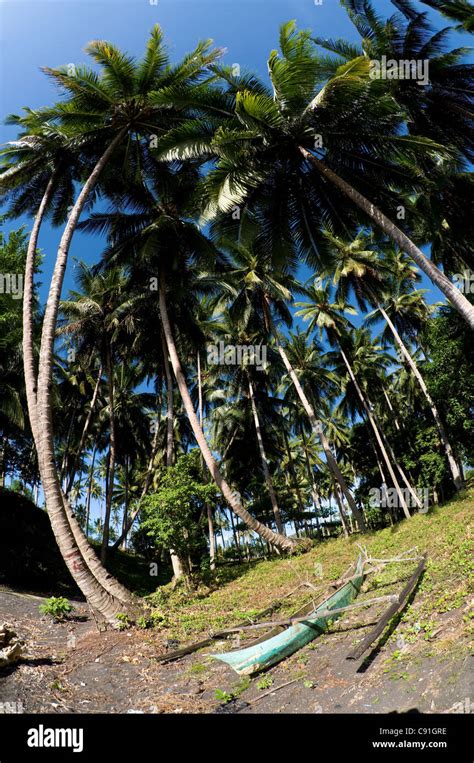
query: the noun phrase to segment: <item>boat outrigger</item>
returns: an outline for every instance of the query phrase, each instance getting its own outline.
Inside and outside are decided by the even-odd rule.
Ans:
[[[282,632],[272,637],[239,650],[227,653],[210,655],[214,658],[225,662],[229,665],[238,673],[244,675],[250,675],[266,669],[292,654],[310,642],[326,630],[329,622],[337,619],[356,597],[359,593],[365,577],[365,566],[367,559],[365,554],[360,554],[355,566],[355,571],[347,582],[321,603],[304,619],[292,625]]]

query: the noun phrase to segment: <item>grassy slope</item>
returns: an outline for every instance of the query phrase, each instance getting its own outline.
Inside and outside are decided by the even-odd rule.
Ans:
[[[459,497],[426,515],[415,515],[412,519],[403,521],[395,527],[345,539],[332,539],[316,545],[309,553],[292,559],[285,558],[227,569],[219,573],[219,585],[213,590],[203,588],[192,595],[180,588],[174,590],[169,586],[160,589],[150,599],[166,613],[170,634],[188,642],[200,633],[230,625],[267,607],[276,599],[289,592],[303,580],[309,580],[324,592],[327,583],[341,575],[358,554],[357,544],[364,544],[372,557],[393,557],[417,545],[420,554],[427,550],[429,559],[426,572],[414,600],[406,610],[397,632],[412,642],[421,639],[428,641],[446,620],[446,613],[454,611],[458,624],[455,635],[445,639],[442,634],[436,638],[436,648],[450,648],[449,640],[467,639],[470,620],[466,604],[469,594],[469,574],[472,570],[472,547],[469,536],[469,524],[474,504],[474,485]],[[390,582],[410,574],[416,563],[405,565],[392,565],[373,579],[371,588],[383,586],[376,594],[371,589],[370,596],[392,592]],[[304,592],[293,595],[278,612],[278,617],[295,609],[301,603],[308,601],[310,594],[308,587]],[[397,583],[394,589],[399,591],[404,584]]]

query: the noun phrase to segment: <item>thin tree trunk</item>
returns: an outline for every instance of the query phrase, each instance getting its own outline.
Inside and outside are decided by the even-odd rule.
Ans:
[[[109,538],[110,522],[113,498],[113,492],[115,477],[116,445],[116,434],[114,380],[113,375],[112,350],[110,345],[106,348],[107,376],[108,386],[109,408],[110,435],[109,444],[108,472],[106,481],[107,485],[104,523],[100,557],[103,564],[105,563],[107,557]]]
[[[337,462],[334,458],[327,439],[315,416],[314,410],[304,392],[296,374],[277,336],[276,337],[277,347],[280,355],[294,385],[300,400],[309,418],[314,434],[318,437],[320,441],[327,459],[328,467],[341,487],[343,493],[355,518],[361,532],[365,532],[365,520],[358,508],[342,474]]]
[[[124,473],[124,491],[125,489],[124,502],[125,502],[122,523],[121,537],[124,537],[120,545],[121,548],[124,552],[126,549],[126,530],[128,523],[128,515],[129,493],[129,459],[128,454],[125,458]]]
[[[88,539],[89,533],[90,511],[91,496],[92,492],[92,487],[94,476],[94,471],[95,461],[97,450],[97,443],[94,443],[91,465],[90,469],[88,485],[86,501],[86,525],[85,534]]]
[[[205,507],[207,515],[209,540],[210,571],[214,571],[216,568],[216,546],[212,508],[210,504],[206,502]],[[197,354],[197,369],[198,391],[198,403],[199,425],[203,431],[204,410],[203,405],[202,376],[201,367],[200,353],[198,349]],[[203,474],[205,469],[205,465],[203,457],[201,455]]]
[[[300,488],[298,482],[297,475],[292,456],[287,434],[283,428],[283,437],[287,454],[289,471],[293,482],[293,487],[296,493],[298,506],[301,516],[304,522],[305,508],[303,502]],[[306,531],[307,529],[307,524],[305,521]]]
[[[314,478],[314,474],[311,466],[306,439],[302,425],[300,429],[305,457],[308,476],[311,487],[311,494],[315,510],[316,528],[318,534],[321,534],[321,529],[318,517],[318,509],[321,510],[321,504],[319,498],[319,496]]]
[[[396,477],[394,470],[383,442],[382,437],[371,410],[367,403],[360,387],[356,379],[351,366],[339,342],[339,348],[340,352],[347,369],[350,377],[354,385],[358,396],[372,428],[381,453],[390,475],[392,481],[397,493],[398,499],[406,517],[410,518],[410,513],[404,497]]]
[[[264,446],[260,422],[257,409],[253,387],[250,377],[248,377],[249,397],[250,397],[253,416],[257,439],[264,476],[269,494],[273,512],[277,529],[280,534],[284,534],[284,528],[282,523],[280,510],[279,508],[270,473],[268,461]]]
[[[349,530],[347,526],[347,518],[343,506],[341,495],[340,495],[338,486],[336,482],[334,482],[333,489],[334,489],[334,493],[338,506],[345,539],[349,537]]]
[[[405,472],[397,459],[395,453],[384,432],[374,408],[369,398],[366,399],[371,410],[387,451],[401,478],[411,495],[415,505],[417,505],[419,509],[422,509],[423,505],[417,493],[414,489],[405,473]]]
[[[164,366],[166,380],[167,402],[167,412],[166,416],[167,426],[166,453],[167,465],[169,466],[173,465],[174,457],[173,418],[174,420],[173,399],[173,384],[168,357],[168,351],[163,333],[162,334],[162,339]]]
[[[232,510],[229,510],[229,514],[230,518],[232,531],[235,545],[237,554],[240,561],[242,561],[242,557],[239,539],[235,524],[234,515]]]
[[[71,416],[70,423],[68,429],[60,471],[60,483],[63,484],[66,471],[69,452],[69,448],[72,436],[75,421],[77,413],[77,404],[75,404]]]
[[[254,518],[242,505],[237,495],[233,492],[221,473],[206,441],[195,412],[178,356],[167,311],[165,285],[162,273],[160,280],[159,297],[160,311],[164,333],[173,369],[183,403],[195,437],[210,473],[226,501],[236,515],[251,529],[273,545],[283,550],[293,551],[297,545],[293,540],[274,532]]]
[[[99,370],[92,397],[89,410],[82,431],[80,440],[73,463],[71,473],[66,487],[65,494],[67,498],[73,485],[75,476],[79,465],[82,452],[85,444],[93,414],[98,396],[103,369],[101,364]]]
[[[361,209],[383,230],[386,235],[408,254],[425,274],[440,290],[446,298],[468,323],[474,329],[474,308],[460,291],[423,253],[410,239],[405,233],[392,222],[372,203],[358,191],[334,172],[308,150],[300,146],[299,149],[304,158],[309,161],[316,170],[338,188]]]
[[[121,545],[129,533],[140,510],[142,500],[147,494],[151,484],[153,472],[153,466],[158,447],[159,427],[159,413],[161,405],[161,401],[157,409],[158,413],[155,431],[154,432],[150,457],[148,464],[145,480],[141,495],[136,508],[132,513],[120,537],[115,541],[110,550],[112,552],[116,551]]]
[[[395,326],[387,313],[383,307],[379,306],[380,311],[388,325],[402,353],[409,365],[429,405],[439,433],[440,438],[447,458],[455,486],[458,491],[463,488],[463,481],[451,446],[435,403],[432,398],[428,390],[422,375],[414,359],[401,338]]]
[[[43,321],[37,389],[37,406],[29,406],[29,416],[37,448],[39,465],[47,508],[53,531],[62,555],[74,579],[92,607],[98,611],[109,623],[117,624],[116,617],[117,612],[124,612],[124,603],[109,593],[94,575],[86,563],[70,524],[70,518],[66,511],[55,462],[53,421],[51,404],[53,360],[57,316],[70,244],[82,210],[102,171],[116,147],[127,131],[123,130],[112,141],[94,168],[78,196],[62,235],[52,278]],[[81,531],[82,544],[90,549],[89,543]]]
[[[49,180],[35,217],[28,245],[25,265],[23,303],[23,362],[27,403],[30,422],[34,437],[37,430],[37,377],[34,353],[33,319],[34,315],[34,290],[35,260],[39,234],[43,220],[52,196],[57,176],[58,168],[51,176]]]
[[[396,415],[392,404],[388,394],[383,386],[382,390],[389,409],[392,415],[397,431],[400,431],[400,427],[397,415]]]

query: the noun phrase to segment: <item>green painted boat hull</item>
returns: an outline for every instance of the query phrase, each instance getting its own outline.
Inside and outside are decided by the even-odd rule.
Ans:
[[[330,609],[335,609],[349,605],[359,593],[364,578],[363,569],[363,558],[361,554],[358,559],[355,572],[356,577],[344,585],[316,608],[314,612],[308,615],[308,619],[289,627],[281,633],[258,644],[239,650],[222,654],[213,654],[212,657],[227,663],[238,673],[244,675],[250,675],[266,669],[292,654],[310,642],[327,629],[328,620],[335,621],[341,614],[318,616],[318,611]]]

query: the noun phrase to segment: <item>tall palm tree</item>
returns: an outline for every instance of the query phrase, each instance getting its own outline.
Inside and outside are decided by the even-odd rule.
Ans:
[[[385,320],[387,328],[400,351],[402,356],[407,362],[422,392],[434,418],[456,489],[460,490],[463,485],[461,472],[445,430],[443,423],[436,405],[430,393],[418,366],[402,337],[406,336],[412,338],[418,334],[429,316],[430,310],[424,301],[423,296],[424,290],[416,290],[404,292],[402,287],[388,294],[384,302],[368,316],[367,323],[373,323],[381,317]],[[387,334],[383,332],[384,339],[387,339]]]
[[[260,329],[265,335],[274,339],[279,354],[314,431],[321,441],[329,466],[340,486],[361,530],[364,531],[364,520],[355,503],[331,450],[325,434],[316,417],[314,408],[304,390],[298,374],[291,364],[278,330],[277,322],[291,325],[291,316],[287,303],[293,298],[286,284],[297,286],[290,275],[292,265],[290,248],[290,262],[281,263],[281,253],[277,247],[268,252],[263,243],[257,239],[253,240],[252,226],[249,226],[249,233],[241,244],[226,243],[236,261],[236,268],[230,275],[229,286],[234,289],[233,302],[230,311],[241,316],[246,316],[248,321],[253,313],[259,315]]]
[[[474,308],[451,282],[424,254],[404,230],[393,222],[384,210],[397,208],[404,196],[424,187],[419,164],[427,164],[453,152],[448,145],[437,143],[424,134],[411,135],[405,130],[409,117],[390,89],[390,81],[371,77],[370,57],[362,54],[347,62],[340,58],[329,61],[319,54],[309,32],[297,32],[293,21],[282,26],[280,32],[281,55],[274,50],[267,61],[272,89],[252,78],[239,79],[223,68],[213,67],[229,87],[220,100],[212,93],[215,110],[222,113],[221,125],[214,131],[194,119],[167,134],[159,147],[160,156],[169,160],[193,157],[216,158],[216,165],[205,178],[204,187],[208,201],[206,217],[214,217],[219,210],[229,216],[236,208],[261,210],[262,201],[272,214],[263,219],[268,240],[283,234],[286,241],[296,237],[300,251],[312,260],[319,252],[321,223],[329,221],[337,229],[346,224],[351,230],[360,219],[376,226],[409,255],[474,328]],[[233,116],[227,116],[233,104]]]
[[[410,517],[408,506],[402,492],[379,427],[376,421],[373,408],[366,399],[362,389],[358,382],[348,355],[347,319],[343,316],[344,312],[355,313],[355,310],[348,305],[329,302],[328,288],[322,289],[320,283],[317,279],[312,287],[307,288],[306,294],[310,298],[309,302],[296,304],[301,308],[297,314],[302,316],[304,320],[309,321],[309,330],[319,329],[320,332],[325,331],[328,341],[332,346],[336,346],[346,368],[362,407],[373,430],[377,442],[397,493],[398,499],[406,517]]]
[[[64,69],[46,70],[70,97],[53,108],[42,112],[48,120],[60,125],[85,163],[83,171],[84,183],[71,211],[61,239],[44,317],[39,364],[37,404],[38,430],[37,446],[43,479],[43,486],[56,539],[71,571],[82,590],[108,621],[115,623],[115,614],[123,609],[122,603],[105,593],[85,564],[67,520],[55,465],[51,408],[52,361],[56,321],[70,244],[81,213],[96,187],[100,177],[119,147],[130,171],[143,153],[144,140],[170,126],[171,120],[181,114],[179,109],[162,108],[158,103],[161,91],[174,85],[189,86],[205,76],[206,66],[219,55],[219,51],[209,51],[210,43],[203,43],[177,66],[170,66],[165,52],[159,27],[154,27],[143,62],[137,63],[108,43],[97,41],[89,45],[88,51],[101,67],[101,75],[84,67],[77,67],[73,74]]]
[[[156,288],[158,288],[158,314],[172,368],[183,404],[194,435],[209,471],[233,511],[252,529],[280,550],[294,550],[295,541],[275,532],[253,518],[242,505],[238,494],[231,489],[221,472],[212,454],[200,424],[181,363],[174,331],[178,330],[179,341],[186,335],[193,323],[193,308],[199,304],[198,296],[214,288],[212,275],[222,264],[219,252],[190,219],[196,211],[194,192],[196,181],[196,167],[187,165],[176,168],[157,166],[152,181],[147,185],[125,189],[123,193],[123,215],[96,215],[86,225],[86,229],[108,231],[110,243],[109,260],[129,263],[135,280],[142,292],[142,302],[151,306],[151,312],[156,316]],[[134,209],[134,213],[128,214],[127,204]],[[143,294],[144,285],[148,286],[147,293]]]

